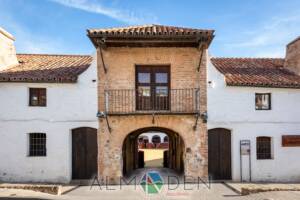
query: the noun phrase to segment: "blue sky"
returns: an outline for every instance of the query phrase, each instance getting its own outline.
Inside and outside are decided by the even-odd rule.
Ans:
[[[300,35],[300,0],[294,0],[209,0],[177,0],[89,0],[0,0],[0,26],[7,30],[15,36],[17,53],[26,53],[91,54],[94,48],[86,35],[86,29],[157,23],[156,24],[201,28],[207,28],[216,30],[214,40],[210,48],[210,53],[214,56],[239,57],[283,57],[285,53],[285,45],[293,39]]]

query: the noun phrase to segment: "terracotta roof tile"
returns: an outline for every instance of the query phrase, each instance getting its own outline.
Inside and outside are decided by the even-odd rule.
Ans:
[[[226,84],[230,86],[242,86],[265,87],[288,88],[300,88],[300,76],[293,73],[289,71],[283,67],[284,63],[284,59],[278,58],[212,58],[211,60],[213,64],[221,73],[225,75]]]
[[[5,70],[0,71],[0,82],[50,82],[69,83],[73,83],[77,81],[78,75],[85,71],[90,65],[92,61],[92,57],[84,55],[59,55],[37,54],[17,54],[19,64],[15,66]]]
[[[199,42],[203,42],[209,46],[214,36],[214,30],[202,29],[188,28],[172,26],[167,26],[161,25],[151,24],[149,25],[133,26],[114,28],[88,29],[87,34],[90,39],[95,47],[102,45],[109,46],[125,46],[144,47],[148,46],[152,47],[171,46],[183,46],[194,47],[199,45]]]
[[[190,28],[186,28],[173,26],[167,26],[152,24],[148,24],[150,25],[133,26],[114,28],[94,29],[89,29],[88,32],[89,35],[113,35],[117,36],[126,35],[146,35],[150,36],[157,35],[191,35],[202,34],[206,35],[211,34],[215,31],[211,30],[201,29]]]

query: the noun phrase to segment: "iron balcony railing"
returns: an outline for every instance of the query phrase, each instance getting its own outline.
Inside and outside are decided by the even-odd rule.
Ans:
[[[107,114],[133,114],[156,113],[175,113],[190,114],[199,112],[200,90],[196,88],[180,89],[171,89],[157,87],[154,89],[141,88],[136,90],[132,89],[105,90],[105,110]]]

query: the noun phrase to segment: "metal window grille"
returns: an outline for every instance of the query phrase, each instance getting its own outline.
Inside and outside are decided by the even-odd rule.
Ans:
[[[258,137],[256,142],[257,148],[257,159],[272,159],[271,152],[271,138],[269,137]]]
[[[46,134],[44,133],[30,133],[29,136],[29,156],[46,156]]]

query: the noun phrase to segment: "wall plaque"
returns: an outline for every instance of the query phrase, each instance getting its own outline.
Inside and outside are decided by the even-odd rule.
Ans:
[[[282,146],[285,147],[300,147],[300,135],[283,135],[282,138]]]
[[[240,143],[240,151],[241,155],[250,155],[250,140],[241,140]]]

